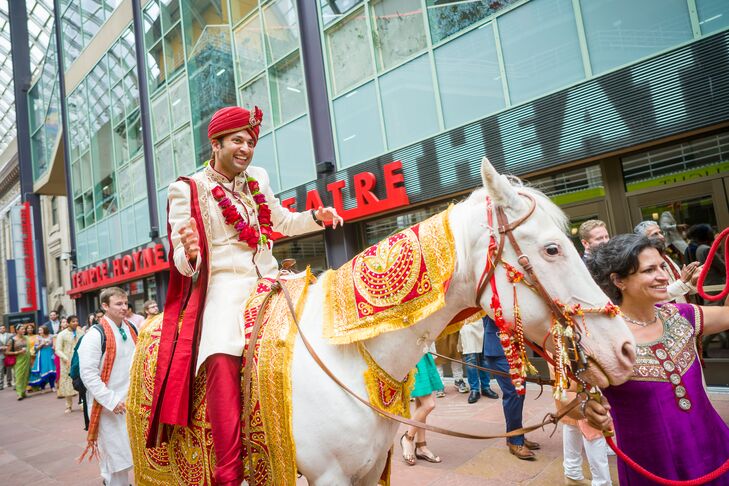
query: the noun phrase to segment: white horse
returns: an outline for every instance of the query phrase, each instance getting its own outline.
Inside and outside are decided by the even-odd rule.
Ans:
[[[376,485],[399,425],[379,416],[350,397],[321,370],[297,337],[293,358],[293,424],[298,469],[312,485]],[[498,174],[485,157],[482,163],[483,189],[476,190],[469,198],[452,209],[449,222],[456,244],[456,268],[446,295],[446,305],[429,317],[408,328],[384,334],[365,342],[367,349],[382,368],[395,378],[405,377],[423,355],[424,342],[432,342],[458,312],[475,304],[477,284],[486,262],[490,231],[486,218],[486,197],[504,208],[509,219],[513,221],[528,212],[527,200],[519,195],[507,178]],[[567,304],[579,303],[584,307],[602,307],[609,300],[594,282],[565,232],[567,220],[561,210],[542,194],[532,189],[520,188],[534,196],[538,203],[534,214],[516,229],[514,234],[523,252],[528,255],[541,282],[553,297]],[[581,343],[588,356],[589,366],[583,377],[594,385],[604,387],[623,383],[630,376],[635,356],[634,340],[622,319],[590,313],[586,317],[589,334],[583,335]],[[330,345],[322,335],[322,309],[324,305],[321,285],[313,285],[310,290],[301,321],[302,330],[320,357],[337,377],[362,396],[367,396],[362,375],[366,366],[354,345]],[[540,343],[549,331],[551,313],[545,302],[525,286],[518,285],[518,295],[526,338]],[[512,321],[513,296],[503,267],[496,270],[497,287],[504,286],[500,293],[506,320]],[[504,260],[516,265],[517,256],[507,241],[503,254]],[[488,288],[477,305],[490,313],[491,292]]]
[[[514,230],[514,235],[524,254],[528,256],[540,281],[553,297],[566,304],[580,304],[584,307],[604,307],[609,300],[593,281],[566,233],[566,218],[556,205],[538,191],[526,188],[516,188],[484,158],[482,165],[483,188],[476,191],[465,201],[454,206],[450,212],[449,223],[455,244],[456,266],[446,294],[444,307],[408,328],[389,332],[365,341],[366,348],[382,369],[397,379],[403,379],[424,354],[424,350],[460,311],[477,306],[490,313],[491,289],[487,288],[477,303],[477,286],[487,259],[491,229],[487,223],[487,196],[504,210],[510,221],[517,220],[529,211],[528,200],[516,191],[528,192],[536,201],[535,212]],[[399,424],[382,417],[355,400],[330,379],[315,362],[297,334],[292,357],[292,390],[293,424],[297,467],[312,486],[337,485],[376,485],[383,470]],[[620,317],[610,318],[601,314],[589,314],[584,317],[589,333],[583,333],[581,344],[588,357],[588,368],[581,376],[592,384],[603,387],[622,383],[630,377],[635,356],[633,337]],[[331,345],[322,334],[324,295],[321,282],[311,285],[300,321],[302,331],[326,366],[342,381],[362,397],[367,396],[363,375],[366,366],[355,344]],[[548,304],[524,285],[517,285],[525,337],[540,344],[549,331],[552,318]],[[512,322],[513,296],[504,268],[498,265],[495,274],[496,287],[503,289],[500,293],[506,320]],[[516,266],[517,256],[507,240],[502,259]],[[142,369],[132,369],[134,383],[141,383]],[[129,396],[138,396],[141,392],[134,388]],[[133,442],[143,442],[145,438],[133,437]],[[129,431],[143,430],[146,423]],[[144,419],[130,417],[130,421]]]

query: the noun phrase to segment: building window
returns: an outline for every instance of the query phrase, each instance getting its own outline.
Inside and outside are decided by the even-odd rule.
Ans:
[[[506,107],[492,24],[487,24],[479,28],[471,31],[436,49],[434,55],[446,128],[451,128],[495,112]]]
[[[729,4],[724,0],[696,0],[696,5],[698,12],[700,28],[703,35],[707,35],[729,27]]]
[[[62,266],[62,262],[60,257],[55,257],[55,275],[56,283],[57,287],[63,287]]]
[[[331,69],[332,87],[335,95],[342,93],[374,74],[371,40],[364,9],[360,9],[326,32],[329,63]]]
[[[323,235],[319,234],[314,236],[276,243],[273,248],[273,255],[279,262],[288,258],[296,260],[296,268],[302,272],[309,265],[313,274],[319,275],[328,269],[324,240]]]
[[[295,0],[274,0],[269,2],[261,2],[255,7],[246,2],[237,7],[246,15],[234,17],[240,20],[233,32],[235,51],[234,59],[237,76],[239,105],[249,108],[257,105],[264,113],[254,164],[266,168],[274,191],[290,188],[311,181],[316,177],[311,136],[308,117],[307,95],[300,52],[298,17]]]
[[[425,27],[420,0],[380,0],[372,3],[372,13],[374,20],[374,26],[375,44],[377,49],[379,68],[384,71],[401,63],[427,47],[427,41],[425,33]]]
[[[438,129],[438,125],[433,84],[430,64],[428,56],[422,56],[386,74],[380,80],[380,87],[387,138],[389,147],[399,147],[436,133]]]
[[[681,181],[694,180],[703,176],[711,175],[729,171],[729,131],[718,134],[657,148],[621,158],[626,190],[629,192],[654,187],[667,187]]]
[[[136,217],[135,201],[146,195],[146,176],[142,163],[142,139],[133,30],[128,28],[67,98],[71,163],[71,181],[79,267],[148,241],[148,221]],[[131,206],[136,224],[130,229],[126,225],[123,236],[119,222],[121,211],[128,217]],[[126,237],[127,247],[122,247]]]
[[[579,45],[575,18],[571,3],[563,0],[533,0],[497,19],[511,101],[517,103],[531,99],[582,79],[585,75]]]
[[[473,0],[469,1],[457,0],[427,0],[427,9],[432,41],[435,44],[442,40],[475,24],[521,0],[502,0],[498,1],[488,0]]]
[[[598,74],[616,67],[621,66],[691,40],[693,36],[686,0],[643,0],[636,2],[629,0],[605,0],[597,2],[581,0],[581,7],[585,32],[593,73]]]
[[[58,224],[59,223],[58,218],[58,199],[56,196],[52,196],[51,199],[51,224],[54,226]]]

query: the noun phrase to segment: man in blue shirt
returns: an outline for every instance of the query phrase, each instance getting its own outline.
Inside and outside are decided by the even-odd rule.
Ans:
[[[502,376],[494,375],[502,392],[503,398],[502,402],[506,423],[506,432],[522,428],[522,415],[525,396],[518,394],[510,378]],[[488,368],[508,373],[509,367],[504,351],[497,333],[497,328],[494,322],[489,316],[483,318],[484,331],[483,358]],[[533,460],[537,458],[532,450],[540,449],[540,444],[527,440],[524,435],[506,438],[510,453],[523,460]]]

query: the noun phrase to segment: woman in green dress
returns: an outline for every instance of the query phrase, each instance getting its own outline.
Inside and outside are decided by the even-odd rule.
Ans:
[[[16,334],[11,340],[5,354],[16,356],[16,361],[14,367],[16,393],[19,401],[26,397],[26,389],[28,385],[30,370],[30,356],[28,342],[25,335],[26,329],[24,325],[18,325],[16,328]]]
[[[416,408],[412,415],[412,419],[425,423],[428,415],[435,409],[434,392],[441,391],[445,388],[437,370],[435,362],[431,354],[427,352],[417,364],[414,387],[411,396],[415,398]],[[403,459],[409,465],[413,466],[418,458],[433,463],[441,463],[441,458],[429,450],[425,438],[425,430],[411,425],[400,441],[403,452]]]

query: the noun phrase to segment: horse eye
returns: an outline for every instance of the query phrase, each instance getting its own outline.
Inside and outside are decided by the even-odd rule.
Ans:
[[[550,244],[545,247],[545,250],[547,254],[551,256],[555,256],[559,254],[560,250],[559,251],[559,246],[555,244]]]

